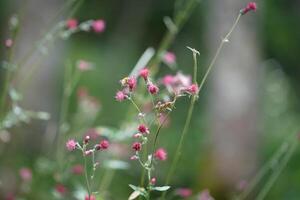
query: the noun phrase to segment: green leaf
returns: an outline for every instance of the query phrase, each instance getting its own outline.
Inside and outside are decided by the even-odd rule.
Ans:
[[[141,195],[140,191],[135,191],[133,192],[132,192],[128,199],[128,200],[132,200],[136,199],[139,195]]]

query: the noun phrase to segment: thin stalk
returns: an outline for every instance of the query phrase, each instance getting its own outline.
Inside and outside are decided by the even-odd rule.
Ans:
[[[184,128],[181,135],[179,143],[176,149],[174,158],[172,162],[171,167],[168,173],[165,183],[165,185],[168,185],[174,173],[179,160],[181,154],[181,150],[183,145],[184,139],[188,131],[192,117],[193,112],[195,103],[197,99],[197,95],[193,95],[191,101],[188,111],[187,117],[185,123]],[[193,71],[194,71],[193,80],[194,83],[197,84],[197,54],[198,52],[196,50],[189,48],[193,53],[193,58],[194,62]],[[166,190],[164,193],[163,191],[162,198],[164,199],[166,194]]]
[[[275,182],[282,172],[287,165],[287,164],[292,156],[297,146],[298,141],[296,140],[298,139],[294,139],[292,142],[291,146],[289,150],[283,159],[280,166],[279,165],[268,180],[267,182],[259,193],[256,199],[257,200],[261,200],[265,199],[266,196],[274,184]]]
[[[225,37],[221,42],[212,60],[209,65],[205,74],[201,82],[199,87],[199,91],[201,91],[202,88],[207,79],[208,76],[218,57],[222,49],[224,44],[229,41],[229,39],[232,33],[236,27],[239,21],[241,16],[243,15],[239,14],[230,30]]]
[[[91,195],[91,190],[88,176],[87,165],[86,156],[84,155],[84,151],[83,154],[84,162],[85,176],[86,183],[88,194],[89,200]]]

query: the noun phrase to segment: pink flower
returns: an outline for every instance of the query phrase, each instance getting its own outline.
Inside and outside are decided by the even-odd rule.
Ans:
[[[32,171],[28,168],[22,168],[19,170],[19,174],[23,181],[28,182],[26,181],[31,181],[32,177]]]
[[[174,83],[174,76],[170,75],[167,75],[163,77],[162,82],[165,86],[170,85]]]
[[[68,151],[72,151],[76,149],[76,145],[77,145],[76,141],[72,139],[68,140],[66,143],[66,147]]]
[[[97,33],[100,33],[104,31],[106,26],[106,24],[104,20],[101,19],[93,21],[92,26],[93,30]]]
[[[143,124],[141,124],[140,126],[139,124],[138,131],[143,134],[147,133],[148,135],[149,131],[149,130],[147,126]]]
[[[192,194],[192,190],[188,188],[180,188],[176,190],[176,194],[183,198],[187,198],[191,196]]]
[[[133,142],[132,149],[134,149],[136,151],[140,151],[142,147],[142,144],[139,142],[135,142],[134,144]]]
[[[71,171],[72,171],[73,174],[77,175],[81,175],[82,174],[84,169],[83,165],[79,164],[73,166]]]
[[[166,149],[160,148],[159,149],[158,148],[154,154],[155,158],[159,160],[162,160],[163,161],[167,159],[167,152],[164,150]]]
[[[155,185],[156,183],[156,178],[155,177],[151,178],[150,183],[150,184]]]
[[[56,184],[55,189],[55,191],[61,195],[63,195],[67,192],[67,188],[62,184]]]
[[[136,85],[136,79],[132,77],[131,76],[128,80],[128,86],[131,91],[135,89]]]
[[[100,140],[99,146],[101,150],[104,150],[108,148],[110,144],[109,143],[107,140],[102,140],[101,142]]]
[[[193,84],[187,88],[186,91],[191,94],[193,95],[197,94],[199,89],[197,84]]]
[[[202,191],[199,196],[198,200],[214,200],[214,199],[210,194],[209,190],[207,189],[206,189]]]
[[[13,40],[11,39],[6,39],[5,42],[5,46],[8,48],[12,47],[13,43]]]
[[[92,64],[91,63],[84,60],[79,60],[77,63],[77,68],[81,71],[87,71],[92,69]]]
[[[250,11],[256,11],[257,9],[257,4],[254,2],[249,2],[245,8],[240,11],[242,15],[243,15],[249,12]]]
[[[130,157],[130,160],[137,160],[139,158],[135,155],[134,155]]]
[[[155,85],[151,83],[149,84],[148,85],[148,89],[149,93],[153,94],[157,94],[159,90],[159,88]]]
[[[78,24],[78,21],[75,19],[68,19],[66,22],[66,24],[67,28],[72,30],[77,28]]]
[[[149,74],[149,70],[146,68],[145,68],[141,70],[139,74],[139,76],[143,77],[145,81],[148,79]]]
[[[120,102],[126,99],[127,99],[127,95],[122,91],[118,91],[115,96],[115,99]]]
[[[92,150],[86,150],[84,153],[85,156],[87,156],[91,155],[94,151]]]
[[[85,198],[85,200],[96,200],[96,197],[93,195],[88,196],[90,195],[86,195]]]
[[[164,62],[166,62],[168,64],[174,64],[176,60],[176,57],[174,53],[172,52],[166,52],[163,58]]]

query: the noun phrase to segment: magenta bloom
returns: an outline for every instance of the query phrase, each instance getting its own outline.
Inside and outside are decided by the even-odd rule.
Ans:
[[[68,151],[72,151],[76,149],[77,142],[75,140],[71,139],[66,142],[66,147]]]
[[[128,86],[130,90],[130,91],[134,90],[136,86],[136,79],[132,77],[129,78],[127,84],[128,82]]]
[[[8,48],[12,47],[13,43],[13,40],[11,39],[6,39],[5,42],[5,46]]]
[[[165,86],[173,84],[175,80],[174,81],[174,76],[170,75],[167,75],[163,77],[162,82],[164,86],[165,84]]]
[[[92,64],[91,63],[84,60],[79,60],[77,63],[77,68],[81,71],[87,71],[92,69]]]
[[[172,52],[166,52],[163,58],[164,62],[166,62],[168,64],[174,64],[176,60],[176,57],[174,53]]]
[[[167,159],[167,152],[164,150],[166,149],[160,148],[159,149],[158,148],[154,154],[154,157],[159,160],[162,160],[163,161]]]
[[[71,171],[72,171],[73,174],[77,175],[81,175],[83,173],[84,169],[83,165],[79,164],[73,166]]]
[[[140,151],[142,147],[142,144],[139,142],[135,142],[134,144],[133,142],[132,149],[136,151]]]
[[[157,94],[159,90],[159,88],[155,85],[151,83],[148,85],[148,89],[149,93],[153,94]]]
[[[104,31],[106,26],[106,24],[104,20],[101,19],[93,21],[92,26],[93,30],[97,33],[100,33]]]
[[[19,170],[19,174],[22,180],[26,182],[29,181],[31,181],[32,177],[32,171],[28,168],[22,168]]]
[[[187,198],[191,196],[192,194],[192,190],[188,188],[180,188],[176,190],[176,194],[181,197],[183,198]]]
[[[99,145],[100,149],[104,150],[108,148],[110,144],[109,143],[107,140],[103,140],[101,141],[100,141]]]
[[[67,28],[72,30],[77,28],[78,24],[78,21],[75,19],[68,19],[66,23]]]
[[[148,78],[149,74],[149,70],[146,68],[145,68],[141,70],[139,74],[143,79],[144,77],[145,82]]]
[[[155,185],[156,183],[156,178],[154,177],[150,180],[150,184]]]
[[[249,12],[250,11],[256,11],[257,9],[257,4],[254,2],[249,2],[245,8],[241,10],[241,14],[243,15]]]
[[[197,94],[199,89],[197,84],[193,84],[187,88],[187,92],[188,92],[193,95]]]
[[[115,99],[120,102],[125,100],[126,98],[127,100],[127,95],[122,91],[118,91],[115,96]]]
[[[148,135],[149,131],[149,130],[147,126],[143,124],[141,124],[140,126],[139,124],[138,131],[143,134],[147,133]]]
[[[67,188],[62,184],[57,184],[55,187],[55,191],[61,195],[63,195],[67,192]]]
[[[85,198],[85,200],[96,200],[96,197],[93,195],[89,195],[91,196],[86,195]]]

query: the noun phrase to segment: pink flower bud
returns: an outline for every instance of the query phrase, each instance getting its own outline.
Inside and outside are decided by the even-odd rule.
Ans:
[[[93,21],[92,26],[93,30],[97,33],[100,33],[104,31],[106,26],[106,24],[104,20],[101,19]]]
[[[62,184],[57,184],[55,187],[55,191],[61,195],[63,195],[67,193],[67,188]]]
[[[20,176],[22,179],[22,180],[26,182],[31,181],[32,177],[32,173],[30,169],[28,168],[21,168],[19,171]]]
[[[148,134],[149,132],[149,130],[147,126],[143,124],[141,124],[140,126],[139,124],[138,131],[143,134]]]
[[[166,149],[160,148],[159,149],[158,148],[154,154],[154,157],[159,160],[162,160],[163,161],[167,159],[167,152],[164,150]]]
[[[76,175],[81,175],[83,173],[84,169],[83,165],[79,164],[75,165],[74,165],[71,170],[72,173]]]
[[[174,64],[176,60],[176,57],[174,53],[172,52],[166,52],[163,58],[164,62],[166,62],[168,64]]]
[[[115,99],[120,102],[126,99],[127,99],[127,95],[122,91],[118,91],[115,96]]]
[[[155,185],[156,183],[156,178],[154,177],[150,180],[150,184]]]
[[[6,39],[5,42],[5,46],[8,48],[12,47],[13,43],[13,40],[11,39]]]
[[[133,142],[132,149],[136,151],[140,151],[142,147],[142,144],[139,142],[135,142],[134,144]]]
[[[85,198],[85,200],[96,200],[96,197],[93,195],[88,196],[90,195],[86,195]]]
[[[71,139],[66,142],[66,147],[68,151],[72,151],[76,149],[77,142],[75,140]]]
[[[67,28],[72,30],[77,28],[78,24],[78,21],[75,19],[68,19],[66,22],[66,24]]]
[[[149,93],[153,94],[157,94],[159,90],[159,88],[155,85],[151,83],[148,85],[148,89]]]
[[[107,140],[102,140],[102,142],[101,140],[99,144],[100,148],[100,149],[104,150],[108,148],[110,144],[109,143]]]
[[[245,8],[240,11],[242,15],[243,15],[249,12],[250,11],[256,11],[257,9],[257,4],[254,2],[249,2]]]
[[[139,74],[143,79],[144,77],[145,82],[148,78],[149,74],[149,70],[146,68],[145,68],[141,70]]]
[[[84,142],[85,144],[89,143],[90,139],[90,136],[88,134],[86,137],[85,135]]]
[[[187,88],[187,92],[188,92],[193,95],[198,94],[198,91],[199,89],[197,84],[193,84]]]
[[[136,79],[132,77],[131,76],[128,80],[128,86],[130,90],[131,91],[135,89],[136,85]]]
[[[137,160],[139,158],[135,155],[134,155],[130,157],[130,160]]]
[[[84,155],[87,156],[91,155],[93,152],[93,150],[88,150],[84,152]]]
[[[142,136],[142,134],[138,133],[133,135],[134,138],[138,138]]]

